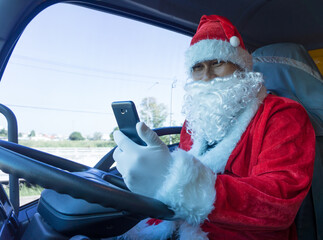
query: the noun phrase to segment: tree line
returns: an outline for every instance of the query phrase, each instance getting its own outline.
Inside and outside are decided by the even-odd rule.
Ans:
[[[140,115],[140,120],[146,123],[148,127],[152,129],[157,128],[164,127],[165,125],[168,114],[166,105],[162,103],[157,102],[156,98],[152,97],[147,97],[141,100],[140,106],[139,117]],[[75,131],[69,135],[68,139],[71,141],[82,141],[87,139],[96,141],[102,139],[102,133],[96,132],[90,137],[84,138],[81,132]],[[165,143],[169,144],[175,142],[179,142],[179,136],[162,136],[161,138]],[[0,129],[0,137],[8,137],[8,133],[6,129]],[[31,138],[37,136],[33,129],[27,136]],[[110,140],[113,141],[113,132],[119,128],[116,126],[110,134]],[[19,132],[19,137],[23,136]]]

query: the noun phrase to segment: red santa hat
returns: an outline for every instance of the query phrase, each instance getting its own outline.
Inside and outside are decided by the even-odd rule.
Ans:
[[[213,15],[208,16],[204,15],[201,19],[195,35],[193,37],[189,48],[186,52],[186,66],[190,73],[192,68],[197,63],[209,60],[215,60],[227,62],[231,62],[246,70],[252,70],[252,57],[245,48],[241,36],[236,28],[229,20],[224,17]]]

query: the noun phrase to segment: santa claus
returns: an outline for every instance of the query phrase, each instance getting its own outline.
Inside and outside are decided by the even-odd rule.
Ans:
[[[114,158],[128,188],[133,192],[157,199],[168,205],[175,212],[174,221],[163,221],[155,219],[145,219],[120,238],[125,239],[207,239],[281,239],[297,239],[294,218],[311,185],[314,158],[315,140],[314,132],[306,112],[301,105],[291,100],[266,93],[261,73],[252,72],[252,56],[246,51],[238,30],[225,18],[213,15],[202,17],[196,33],[186,54],[186,64],[191,81],[185,85],[186,92],[183,110],[186,120],[182,129],[179,148],[171,153],[158,136],[143,123],[137,123],[137,132],[148,146],[138,146],[119,131],[114,132],[114,138],[118,146],[114,153]]]

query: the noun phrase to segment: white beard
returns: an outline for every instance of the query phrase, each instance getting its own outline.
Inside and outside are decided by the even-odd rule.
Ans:
[[[184,98],[183,113],[185,114],[187,122],[187,132],[192,135],[193,141],[198,139],[207,141],[208,144],[211,145],[220,141],[225,137],[228,131],[236,121],[238,117],[248,105],[252,99],[256,99],[259,91],[263,85],[263,77],[261,73],[253,72],[236,72],[227,77],[217,78],[207,82],[199,81],[194,81],[186,84],[184,88],[186,92]]]

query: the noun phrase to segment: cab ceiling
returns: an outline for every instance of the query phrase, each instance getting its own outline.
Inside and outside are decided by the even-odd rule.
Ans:
[[[307,50],[323,48],[323,0],[209,0],[121,0],[117,1],[101,0],[101,4],[105,2],[106,6],[110,6],[112,10],[123,15],[127,15],[133,18],[159,25],[189,35],[193,35],[197,27],[201,15],[206,14],[216,14],[224,16],[230,19],[237,27],[242,36],[247,47],[251,51],[257,48],[268,44],[280,42],[293,42],[303,44]]]

